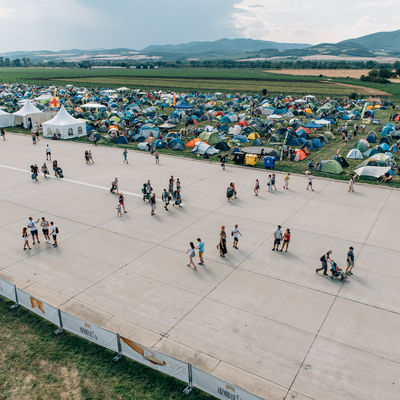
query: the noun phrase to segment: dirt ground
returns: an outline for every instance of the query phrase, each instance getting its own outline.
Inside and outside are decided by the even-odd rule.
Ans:
[[[348,77],[358,79],[363,75],[367,75],[370,69],[278,69],[274,70],[267,70],[264,72],[268,72],[289,75],[316,76],[322,75],[328,77]]]

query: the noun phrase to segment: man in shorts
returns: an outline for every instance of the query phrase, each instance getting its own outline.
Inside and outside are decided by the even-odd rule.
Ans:
[[[350,245],[347,255],[347,267],[345,273],[347,275],[353,275],[352,270],[352,269],[354,266],[354,248],[351,246]]]
[[[314,191],[312,182],[313,178],[313,174],[310,172],[308,172],[307,175],[308,180],[308,184],[306,190],[309,190]]]
[[[41,223],[40,223],[42,230],[43,235],[45,239],[45,243],[48,244],[50,244],[51,243],[49,233],[49,222],[44,218],[46,217],[42,217]]]
[[[127,160],[128,153],[127,149],[124,149],[123,154],[122,152],[123,156],[123,163],[129,164],[128,163],[128,158]]]
[[[59,231],[57,227],[56,226],[52,220],[50,223],[51,233],[54,243],[53,242],[53,247],[58,247],[57,239],[57,235]]]
[[[272,250],[272,251],[279,250],[279,248],[282,238],[283,234],[282,233],[281,227],[282,226],[278,225],[277,229],[274,233],[274,244]]]
[[[238,249],[239,234],[241,236],[242,236],[241,232],[238,229],[238,225],[236,224],[233,229],[232,231],[233,241],[233,248]]]
[[[47,143],[46,148],[46,161],[50,160],[51,162],[51,149],[49,145]]]
[[[200,251],[198,252],[199,256],[200,262],[197,264],[202,265],[204,264],[203,253],[204,255],[204,250],[205,246],[203,241],[199,238],[197,238],[198,245],[197,248]]]
[[[38,235],[38,230],[36,226],[36,223],[39,223],[39,219],[35,222],[32,217],[29,217],[28,227],[30,231],[31,237],[32,235],[33,245],[36,243],[35,240],[36,239],[38,244],[40,244],[40,243]]]

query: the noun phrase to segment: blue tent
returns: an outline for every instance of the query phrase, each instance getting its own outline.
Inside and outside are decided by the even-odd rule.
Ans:
[[[165,142],[161,140],[155,140],[153,143],[153,148],[164,148],[165,146]]]
[[[115,137],[114,143],[119,144],[128,144],[129,142],[129,141],[126,136],[120,136],[116,138]]]
[[[377,137],[375,133],[373,132],[372,132],[367,136],[366,140],[370,143],[376,143],[377,141]]]
[[[313,140],[312,138],[312,143],[315,148],[318,149],[322,147],[322,144],[320,140],[315,138]]]
[[[181,101],[175,105],[175,108],[178,109],[182,110],[186,110],[194,108],[194,107],[190,105],[185,101]]]
[[[301,126],[309,129],[318,129],[323,127],[325,125],[321,125],[314,122],[311,122],[305,125],[303,125]]]
[[[296,137],[292,135],[293,136],[290,136],[287,140],[286,144],[289,146],[299,146],[301,145],[301,141]]]

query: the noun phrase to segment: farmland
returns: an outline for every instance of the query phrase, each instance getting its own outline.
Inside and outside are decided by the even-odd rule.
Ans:
[[[315,76],[306,76],[272,73],[257,69],[190,68],[130,69],[88,69],[54,68],[1,68],[0,73],[0,82],[7,83],[24,83],[42,85],[60,85],[71,84],[90,87],[113,87],[126,86],[131,88],[176,90],[181,91],[191,91],[195,89],[201,91],[246,92],[258,92],[265,88],[269,93],[278,94],[310,94],[332,96],[343,96],[355,93],[361,95],[400,96],[400,85],[393,84],[387,85],[366,83],[353,78],[342,78],[338,77],[330,78]]]

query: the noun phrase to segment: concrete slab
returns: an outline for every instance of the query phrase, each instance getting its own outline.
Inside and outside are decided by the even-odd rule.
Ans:
[[[129,165],[122,164],[122,149],[92,146],[85,144],[42,140],[34,147],[29,137],[9,134],[7,142],[0,146],[0,276],[63,310],[188,362],[266,399],[284,398],[301,400],[352,399],[395,399],[397,391],[400,360],[397,343],[400,310],[399,223],[397,208],[400,191],[358,184],[355,193],[347,193],[347,183],[315,179],[315,192],[306,191],[306,176],[292,176],[289,191],[282,191],[283,174],[277,173],[278,192],[268,193],[266,189],[267,171],[229,166],[223,172],[218,164],[162,155],[159,166],[149,154],[129,151]],[[166,212],[159,200],[155,217],[150,217],[150,206],[142,200],[141,185],[150,178],[158,197],[172,175],[181,179],[184,206]],[[29,252],[23,250],[21,232],[29,217],[45,216],[60,228],[58,249],[42,243]],[[355,247],[356,264],[353,276],[344,283],[316,274],[320,256],[330,248],[339,266],[345,266],[346,251],[351,244]],[[46,143],[50,143],[53,155],[65,171],[65,180],[52,178],[33,183],[28,170],[31,163],[44,163]],[[205,265],[196,271],[186,267],[188,245],[198,237],[205,241]],[[291,229],[292,237],[288,253],[272,252],[272,235],[278,223]],[[109,184],[116,176],[119,180],[128,212],[121,220],[116,218],[117,196],[109,194]],[[221,260],[216,247],[220,225],[226,225],[229,255]],[[235,181],[239,199],[228,204],[225,196],[226,186]],[[236,250],[232,249],[231,228],[237,223],[243,235]],[[96,163],[86,166],[83,155],[90,146]],[[257,177],[261,184],[260,197],[254,197],[253,186]]]

